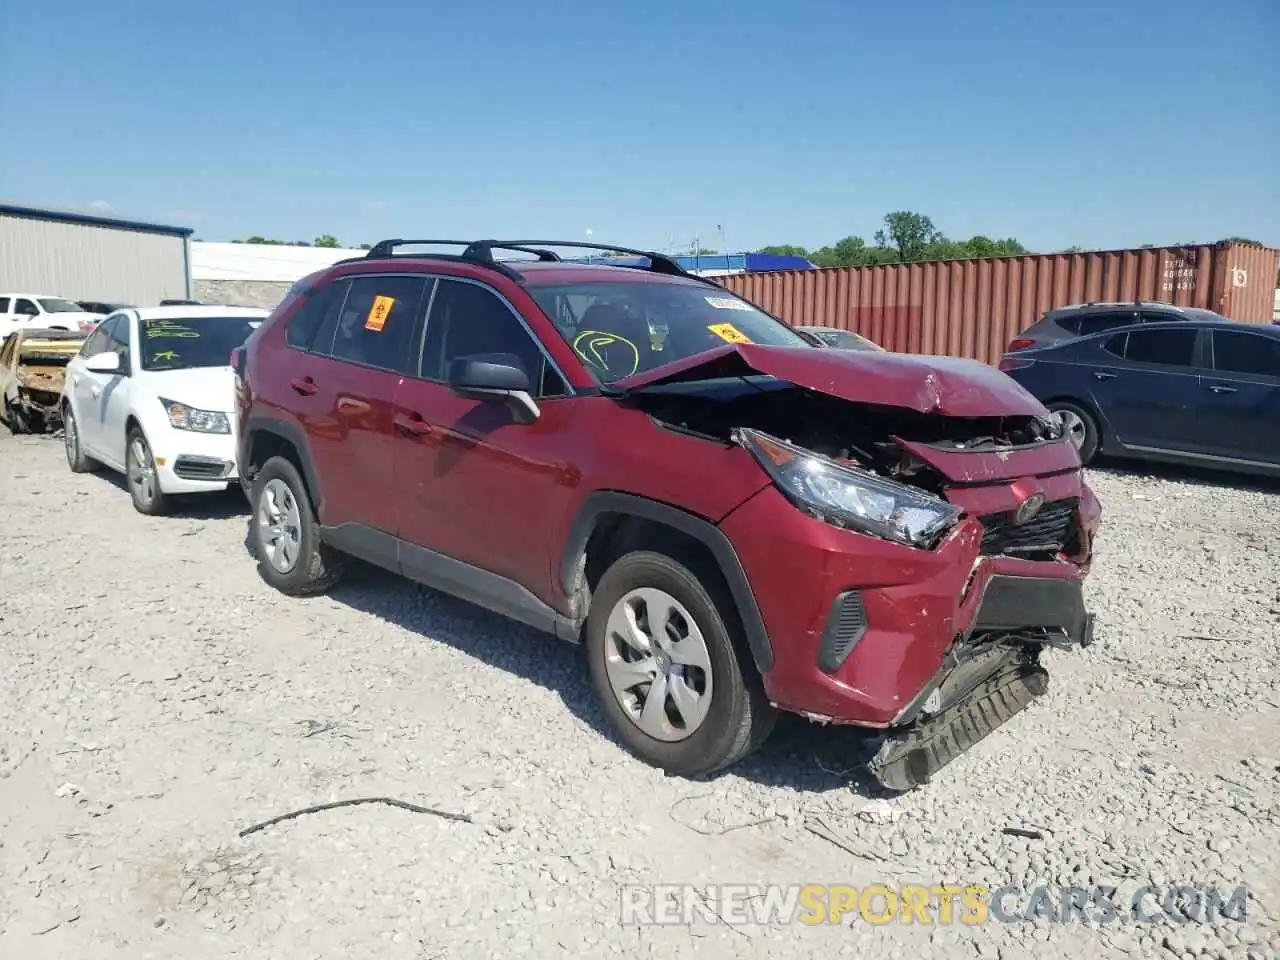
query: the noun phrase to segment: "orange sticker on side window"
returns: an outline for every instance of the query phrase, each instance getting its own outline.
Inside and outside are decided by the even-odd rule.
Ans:
[[[375,297],[364,324],[365,329],[375,332],[381,332],[394,305],[395,298],[379,295]]]
[[[708,330],[727,342],[732,343],[748,343],[753,342],[733,324],[728,322],[709,325]]]

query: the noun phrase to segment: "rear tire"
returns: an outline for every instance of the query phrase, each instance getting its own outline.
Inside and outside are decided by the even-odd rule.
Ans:
[[[31,425],[24,411],[16,405],[12,404],[6,399],[4,403],[4,420],[11,433],[15,435],[32,433]]]
[[[621,557],[604,573],[592,597],[585,642],[590,674],[606,715],[630,753],[674,776],[693,777],[712,773],[737,763],[763,743],[775,724],[777,712],[769,703],[753,664],[744,661],[725,621],[737,630],[737,621],[716,583],[709,588],[690,568],[663,553],[636,550]],[[662,699],[649,702],[656,688]]]
[[[288,596],[308,596],[325,592],[338,582],[345,570],[345,558],[321,541],[318,521],[305,484],[295,465],[284,457],[276,456],[269,459],[256,476],[251,489],[251,540],[261,576],[269,584]]]
[[[1046,406],[1050,411],[1063,414],[1064,425],[1077,447],[1082,464],[1087,465],[1096,457],[1100,443],[1100,434],[1096,418],[1082,406],[1066,401],[1054,401]]]
[[[69,468],[74,473],[84,473],[91,472],[95,467],[94,461],[85,454],[81,445],[78,425],[71,403],[64,403],[62,413],[64,436],[64,446]]]

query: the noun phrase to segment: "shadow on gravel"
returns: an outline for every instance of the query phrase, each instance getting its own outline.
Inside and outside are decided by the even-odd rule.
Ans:
[[[1263,476],[1151,461],[1107,457],[1100,458],[1089,467],[1090,471],[1121,476],[1145,476],[1172,482],[1192,483],[1196,485],[1265,493],[1280,493],[1280,477]]]
[[[422,637],[448,645],[488,665],[526,679],[556,694],[571,714],[603,738],[622,748],[599,706],[580,647],[561,641],[441,592],[424,587],[362,562],[351,560],[342,581],[328,596],[354,609],[385,620]],[[851,788],[865,797],[888,796],[865,772],[864,764],[872,749],[866,736],[853,728],[824,727],[784,713],[769,740],[754,754],[730,770],[705,779],[712,782],[724,776],[736,776],[765,786],[817,792]],[[252,557],[251,525],[247,523],[243,546]]]
[[[238,485],[234,485],[224,492],[180,496],[174,498],[169,511],[156,519],[208,519],[226,519],[249,515],[249,506]],[[115,488],[126,498],[130,496],[126,477],[122,474],[101,466],[90,475]]]

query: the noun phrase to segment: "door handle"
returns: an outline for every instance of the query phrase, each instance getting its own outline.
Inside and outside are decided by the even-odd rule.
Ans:
[[[340,397],[337,401],[336,405],[339,412],[355,415],[361,415],[370,413],[372,409],[368,403],[351,397]]]
[[[1217,394],[1237,393],[1237,388],[1223,385],[1211,385],[1208,389]]]
[[[1116,378],[1116,374],[1107,372],[1095,371],[1093,374],[1094,379],[1101,381],[1111,380]]]
[[[304,396],[309,396],[315,394],[318,388],[310,376],[292,380],[290,384],[291,388],[297,393]]]
[[[434,436],[435,430],[430,424],[416,415],[410,416],[403,414],[398,414],[392,419],[396,428],[411,435],[420,436],[430,439]]]
[[[91,390],[93,398],[98,398],[101,394],[101,387],[95,384]]]
[[[81,383],[81,378],[78,374],[72,376],[72,386],[77,386]]]

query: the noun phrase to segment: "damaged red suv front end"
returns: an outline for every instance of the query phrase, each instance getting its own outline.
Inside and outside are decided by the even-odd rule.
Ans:
[[[917,785],[1046,690],[1047,676],[1040,662],[1044,649],[1089,645],[1093,626],[1082,595],[1102,508],[1085,481],[1077,452],[1049,412],[1005,375],[974,360],[741,346],[664,369],[658,377],[618,384],[650,395],[648,409],[656,419],[728,438],[749,451],[772,481],[719,522],[739,556],[777,655],[763,682],[773,704],[815,720],[858,725],[884,731],[870,769],[886,787],[905,790]],[[752,391],[719,394],[716,404],[690,404],[691,385],[760,377]],[[683,383],[680,398],[652,396],[651,389]]]

